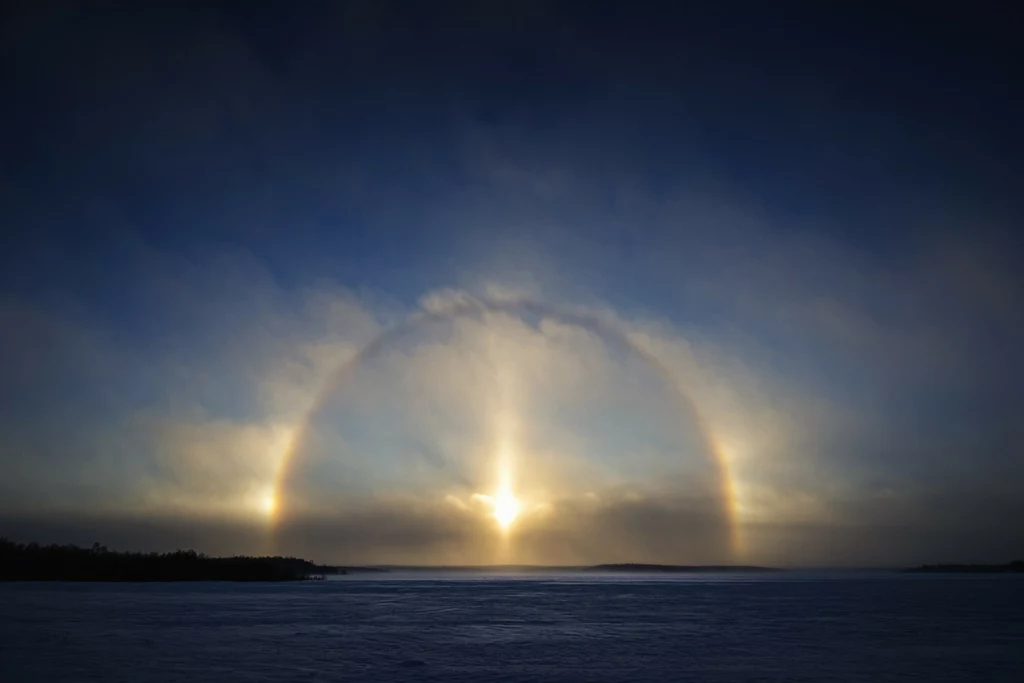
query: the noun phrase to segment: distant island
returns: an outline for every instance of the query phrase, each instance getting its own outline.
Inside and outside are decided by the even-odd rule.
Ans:
[[[632,563],[608,564],[567,566],[551,565],[387,565],[387,569],[399,572],[491,573],[498,574],[515,573],[576,573],[583,572],[606,573],[711,573],[776,572],[784,570],[757,566],[727,565],[675,565]]]
[[[586,571],[607,572],[634,573],[736,573],[770,572],[783,571],[779,569],[756,566],[728,565],[711,565],[707,566],[695,565],[675,565],[653,564],[624,563],[622,564],[603,564],[587,567]]]
[[[222,581],[292,581],[323,577],[328,574],[348,574],[347,568],[318,565],[309,561],[292,557],[212,557],[190,550],[162,553],[116,552],[96,543],[90,549],[67,545],[20,544],[0,537],[0,580],[15,581],[94,581],[117,582]]]
[[[1024,561],[1019,560],[1004,564],[992,565],[968,564],[946,564],[924,565],[906,570],[904,571],[919,573],[1024,573]]]
[[[336,567],[326,567],[326,569],[333,570],[325,573],[346,574],[369,573],[386,573],[390,571],[389,568],[373,566],[338,566]]]

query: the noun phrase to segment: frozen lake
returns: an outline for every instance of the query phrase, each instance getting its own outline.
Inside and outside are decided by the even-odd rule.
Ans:
[[[990,681],[1024,681],[1024,576],[930,576],[875,574],[694,575],[666,577],[542,575],[533,577],[418,574],[279,584],[86,584],[0,583],[0,678],[4,683],[92,681],[446,681]]]

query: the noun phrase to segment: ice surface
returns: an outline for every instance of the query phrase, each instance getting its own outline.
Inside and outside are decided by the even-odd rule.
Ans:
[[[11,683],[90,681],[375,681],[658,681],[1023,681],[1024,672],[1024,581],[1017,577],[942,577],[876,574],[645,577],[625,576],[448,576],[423,574],[340,578],[332,581],[273,584],[0,584],[0,681]]]

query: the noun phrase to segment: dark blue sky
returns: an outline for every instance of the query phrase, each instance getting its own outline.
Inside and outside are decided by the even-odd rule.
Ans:
[[[831,465],[794,465],[778,478],[827,497],[816,474],[808,483],[792,472],[828,471],[833,479],[857,482],[854,500],[873,487],[890,491],[928,471],[937,479],[910,507],[926,510],[966,468],[979,477],[969,495],[1019,474],[1024,439],[1014,417],[1021,396],[1021,219],[1024,176],[1022,13],[1008,4],[966,8],[840,9],[825,5],[539,2],[6,3],[0,21],[0,213],[3,229],[0,281],[9,330],[4,406],[19,417],[7,430],[8,458],[44,462],[56,445],[23,434],[71,415],[114,418],[158,409],[179,417],[184,404],[210,418],[270,420],[250,385],[294,350],[338,332],[309,310],[312,291],[356,299],[367,317],[384,326],[438,289],[523,288],[545,300],[604,308],[629,321],[661,321],[680,340],[743,365],[770,404],[775,391],[859,417],[808,426],[795,448],[826,454]],[[131,370],[81,370],[97,356],[130,360]],[[260,348],[243,363],[230,348]]]
[[[109,249],[133,237],[162,248],[188,250],[200,242],[243,244],[287,280],[320,275],[391,288],[399,277],[411,291],[446,280],[469,227],[446,225],[440,210],[481,188],[468,149],[480,135],[512,163],[570,164],[609,204],[595,213],[613,213],[616,184],[626,177],[657,198],[694,183],[723,188],[781,227],[810,223],[857,247],[888,254],[925,227],[912,224],[922,211],[1007,221],[1020,211],[1022,107],[1013,60],[1020,15],[1006,8],[976,15],[812,9],[768,12],[745,7],[685,9],[672,2],[636,10],[620,3],[306,3],[302,7],[156,4],[141,7],[28,4],[10,9],[4,43],[4,185],[15,241],[4,270],[12,284],[40,286],[32,258],[57,243],[79,254],[75,285],[101,288],[117,258]],[[658,241],[657,230],[592,224],[567,230],[592,232],[609,243]],[[514,210],[554,217],[576,208],[547,204],[525,208],[518,197],[504,197]]]

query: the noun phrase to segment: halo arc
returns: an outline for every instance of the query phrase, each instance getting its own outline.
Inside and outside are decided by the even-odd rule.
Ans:
[[[678,378],[652,353],[639,345],[614,324],[593,314],[560,307],[532,299],[492,299],[467,296],[445,304],[442,309],[417,311],[380,333],[333,373],[300,423],[279,465],[272,489],[274,499],[280,503],[296,459],[296,454],[301,451],[311,426],[329,398],[337,392],[360,366],[374,357],[403,335],[426,323],[441,322],[490,314],[506,314],[547,318],[591,331],[608,342],[619,344],[642,359],[672,391],[679,414],[697,428],[699,441],[704,444],[715,466],[722,513],[728,527],[729,549],[734,556],[742,550],[736,512],[736,500],[729,461],[694,402],[682,386]],[[271,520],[271,534],[275,532],[279,519],[276,514]]]

